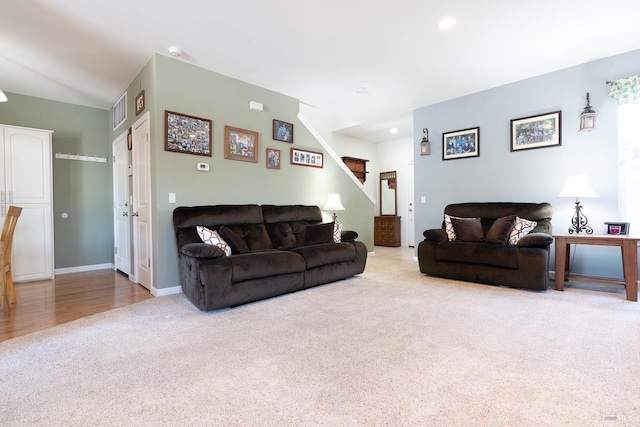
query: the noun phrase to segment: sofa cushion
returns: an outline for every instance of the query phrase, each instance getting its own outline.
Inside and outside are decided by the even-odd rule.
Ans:
[[[476,264],[518,269],[518,247],[511,245],[498,245],[486,243],[477,243],[459,242],[455,242],[443,242],[436,245],[435,252],[436,260],[440,262],[452,262],[470,264]]]
[[[488,243],[499,244],[506,244],[509,240],[512,229],[513,229],[516,217],[515,215],[511,215],[496,219],[487,233],[485,239]]]
[[[248,280],[292,273],[305,272],[306,264],[304,258],[298,254],[289,251],[275,250],[265,250],[240,254],[225,258],[230,263],[232,271],[232,282],[235,283]]]
[[[267,231],[271,239],[274,248],[279,249],[290,249],[298,244],[298,236],[302,235],[301,239],[304,239],[304,234],[306,227],[299,225],[296,228],[297,233],[295,233],[292,225],[286,222],[279,223],[267,224]]]
[[[245,253],[250,250],[245,242],[241,237],[228,227],[224,226],[221,226],[218,231],[219,235],[228,243],[231,248],[233,254]]]
[[[514,226],[510,234],[509,243],[513,245],[517,244],[519,240],[528,234],[536,227],[537,223],[536,221],[532,221],[518,217],[516,217],[515,221]]]
[[[478,219],[475,217],[457,217],[446,214],[444,214],[444,221],[445,231],[448,237],[449,241],[455,241],[456,239],[456,234],[451,220],[452,218],[468,220]]]
[[[469,242],[479,242],[484,241],[484,235],[480,219],[479,218],[469,219],[462,219],[453,217],[451,220],[456,236],[456,241]]]
[[[305,244],[310,245],[326,243],[334,243],[334,223],[322,223],[320,224],[315,224],[307,226],[305,240]]]
[[[305,259],[307,269],[309,269],[325,265],[343,262],[353,262],[356,255],[354,243],[337,243],[322,244],[296,247],[290,251],[300,254]]]
[[[223,238],[219,235],[217,231],[211,230],[209,228],[202,226],[197,226],[196,228],[197,232],[201,239],[205,244],[219,247],[228,256],[232,254],[231,248]]]

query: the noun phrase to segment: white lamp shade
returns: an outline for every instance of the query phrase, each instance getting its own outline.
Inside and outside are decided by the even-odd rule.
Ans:
[[[8,99],[4,93],[0,90],[0,102],[7,102],[8,100]]]
[[[328,197],[327,201],[324,207],[322,208],[325,210],[334,211],[341,210],[345,210],[345,209],[341,203],[339,194],[337,193],[330,193]]]
[[[593,191],[593,190],[590,186],[586,175],[577,175],[568,177],[565,186],[562,190],[556,197],[573,198],[595,198],[600,196]]]

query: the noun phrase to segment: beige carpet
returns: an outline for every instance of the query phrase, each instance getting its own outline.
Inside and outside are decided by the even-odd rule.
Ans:
[[[640,304],[626,301],[619,287],[567,287],[563,293],[552,290],[541,293],[435,279],[420,275],[410,250],[377,248],[363,276],[229,310],[200,313],[181,295],[156,298],[0,343],[0,426],[214,425],[219,426],[593,426],[640,425]]]

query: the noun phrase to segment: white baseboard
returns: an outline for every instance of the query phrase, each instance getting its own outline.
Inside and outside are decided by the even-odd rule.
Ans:
[[[182,289],[181,286],[173,286],[175,287],[161,288],[160,289],[153,287],[151,289],[151,294],[156,297],[171,295],[182,293]]]
[[[106,269],[113,269],[114,265],[110,263],[106,263],[104,264],[100,264],[72,267],[55,269],[54,272],[56,274],[66,274],[73,273],[90,271]]]

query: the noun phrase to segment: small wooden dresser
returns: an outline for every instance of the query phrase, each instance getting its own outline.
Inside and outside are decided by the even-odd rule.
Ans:
[[[383,246],[397,247],[401,246],[401,240],[400,233],[401,229],[400,216],[376,216],[374,219],[374,245]]]

